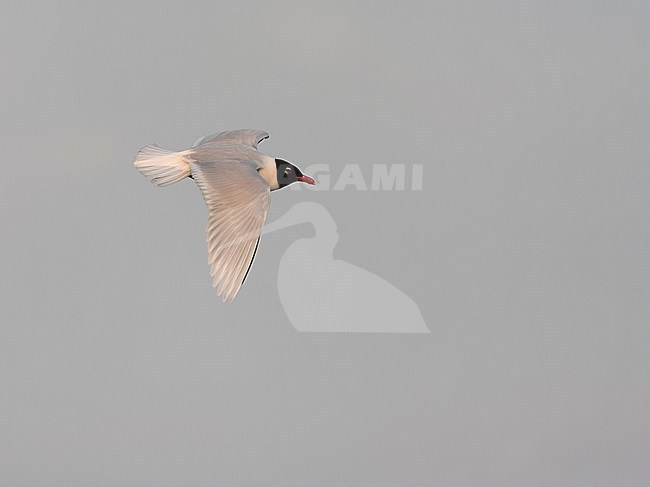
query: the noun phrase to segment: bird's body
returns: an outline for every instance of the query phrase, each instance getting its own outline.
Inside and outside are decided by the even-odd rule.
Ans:
[[[135,167],[155,185],[165,186],[189,177],[193,178],[201,190],[209,210],[207,236],[210,271],[214,286],[224,301],[234,299],[245,279],[255,254],[270,202],[270,192],[279,189],[297,181],[314,184],[313,179],[304,175],[296,166],[281,159],[274,158],[258,151],[256,146],[270,135],[262,130],[245,129],[219,133],[198,139],[190,149],[174,152],[155,146],[146,146],[139,151],[134,160]]]

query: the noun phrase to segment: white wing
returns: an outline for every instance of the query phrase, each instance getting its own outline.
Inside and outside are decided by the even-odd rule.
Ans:
[[[217,162],[191,162],[191,172],[202,192],[209,210],[207,229],[208,260],[213,280],[212,284],[224,301],[233,300],[242,286],[253,260],[270,202],[270,189],[268,183],[258,174],[255,164],[239,160],[231,159]]]
[[[260,142],[270,137],[270,135],[265,131],[257,129],[240,129],[238,130],[226,131],[201,137],[195,141],[192,147],[196,147],[203,144],[213,142],[220,142],[250,146],[257,150],[257,147]]]

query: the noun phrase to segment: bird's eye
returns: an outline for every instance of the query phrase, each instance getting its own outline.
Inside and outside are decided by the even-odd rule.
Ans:
[[[286,176],[287,175],[291,173],[291,168],[287,167],[289,168],[286,168],[284,172]]]

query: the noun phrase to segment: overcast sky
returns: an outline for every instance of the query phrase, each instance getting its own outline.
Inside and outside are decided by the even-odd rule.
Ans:
[[[4,2],[0,10],[0,149],[4,171],[0,180],[0,432],[0,483],[4,485],[239,485],[640,486],[650,479],[649,286],[650,12],[647,1],[441,2]],[[272,133],[260,149],[300,165],[328,164],[333,182],[347,164],[357,164],[370,185],[373,164],[423,165],[422,191],[283,191],[273,194],[268,220],[275,221],[301,200],[322,205],[336,224],[338,240],[333,257],[387,281],[417,305],[431,334],[300,333],[292,325],[278,295],[278,265],[302,266],[289,252],[296,241],[316,237],[308,221],[264,237],[248,279],[234,304],[223,304],[210,286],[204,237],[207,210],[192,180],[165,188],[152,187],[132,166],[133,155],[146,143],[182,150],[203,134],[248,126]],[[367,308],[352,308],[362,320]],[[373,296],[360,287],[364,301]]]

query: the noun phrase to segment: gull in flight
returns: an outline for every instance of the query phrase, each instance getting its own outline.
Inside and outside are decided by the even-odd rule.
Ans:
[[[190,149],[175,152],[153,145],[144,146],[134,157],[134,165],[149,181],[158,186],[166,186],[187,178],[193,178],[202,192],[209,211],[207,229],[208,259],[213,286],[224,301],[232,301],[240,290],[253,262],[270,202],[270,192],[283,188],[295,182],[315,184],[312,178],[303,174],[300,169],[288,161],[263,154],[257,150],[258,143],[270,136],[267,132],[255,129],[243,129],[223,132],[199,138]]]

